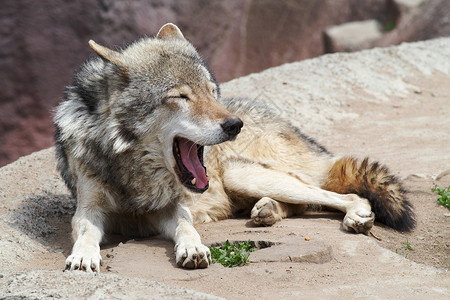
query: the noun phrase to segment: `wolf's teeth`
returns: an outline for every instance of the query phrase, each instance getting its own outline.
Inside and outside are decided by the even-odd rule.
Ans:
[[[196,178],[194,178],[191,180],[191,184],[194,185],[196,184]]]

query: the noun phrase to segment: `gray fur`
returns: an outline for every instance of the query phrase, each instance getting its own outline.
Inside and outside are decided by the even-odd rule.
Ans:
[[[157,37],[140,39],[122,51],[114,51],[90,41],[91,46],[100,56],[87,60],[75,73],[72,85],[67,87],[64,100],[57,108],[54,116],[57,166],[72,195],[77,199],[77,210],[72,221],[74,244],[72,254],[66,259],[66,268],[73,270],[99,271],[101,259],[98,247],[105,231],[111,230],[133,235],[145,235],[159,233],[176,242],[176,260],[179,265],[188,268],[205,268],[210,262],[209,249],[201,244],[200,237],[192,225],[192,217],[184,202],[185,189],[180,182],[175,154],[176,139],[183,138],[196,145],[215,144],[234,138],[241,127],[231,128],[228,124],[242,126],[242,122],[230,114],[217,100],[219,88],[215,78],[193,46],[186,40],[175,25],[168,24],[162,27]],[[196,120],[198,114],[202,116],[201,122]],[[205,110],[205,106],[211,106],[211,111]]]
[[[65,100],[57,109],[55,119],[58,168],[72,193],[76,197],[75,184],[67,160],[67,150],[76,158],[81,158],[84,164],[112,189],[118,195],[126,209],[133,213],[138,210],[149,211],[159,209],[167,205],[162,199],[176,199],[180,197],[180,191],[173,191],[174,181],[173,175],[168,173],[159,153],[150,153],[141,145],[136,144],[151,137],[162,120],[153,116],[154,109],[162,103],[164,95],[169,89],[182,84],[193,84],[204,80],[202,72],[197,69],[200,64],[207,69],[206,64],[188,41],[164,41],[154,38],[147,38],[136,42],[123,52],[131,56],[126,63],[131,67],[125,70],[99,57],[86,61],[75,74],[73,84],[66,89]],[[151,182],[156,181],[155,176],[164,178],[165,186],[152,186]],[[213,75],[209,73],[210,80],[216,83]],[[114,148],[125,148],[120,152]],[[143,63],[141,56],[147,58]],[[130,173],[130,167],[135,171]]]

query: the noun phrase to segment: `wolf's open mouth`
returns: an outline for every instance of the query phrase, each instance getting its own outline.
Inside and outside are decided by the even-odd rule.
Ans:
[[[208,189],[208,181],[206,173],[206,169],[203,164],[203,154],[204,146],[195,143],[187,139],[179,137],[175,137],[173,144],[173,154],[175,158],[177,167],[176,172],[182,184],[192,191],[194,192],[201,193]]]

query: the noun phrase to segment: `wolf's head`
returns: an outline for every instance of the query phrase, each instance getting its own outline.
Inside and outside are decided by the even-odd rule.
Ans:
[[[104,96],[100,102],[91,101],[87,96],[85,101],[93,114],[101,114],[105,116],[105,122],[109,124],[110,151],[121,153],[138,146],[144,149],[151,149],[152,154],[158,151],[168,169],[177,176],[184,186],[195,192],[204,192],[208,187],[208,181],[203,163],[203,146],[221,143],[235,138],[243,125],[242,121],[228,111],[218,100],[220,96],[219,87],[212,73],[195,49],[184,37],[178,27],[172,24],[165,24],[155,38],[145,38],[134,43],[122,51],[113,51],[90,40],[89,45],[103,58],[94,67],[102,72],[89,72],[89,78],[79,78],[85,88]],[[79,72],[77,76],[85,76],[87,72]]]

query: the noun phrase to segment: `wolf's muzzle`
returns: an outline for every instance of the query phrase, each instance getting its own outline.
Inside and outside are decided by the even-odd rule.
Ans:
[[[232,118],[228,118],[225,122],[221,124],[221,126],[224,132],[228,135],[229,139],[233,139],[240,133],[242,126],[243,128],[243,123],[241,119],[237,117],[233,117]]]

